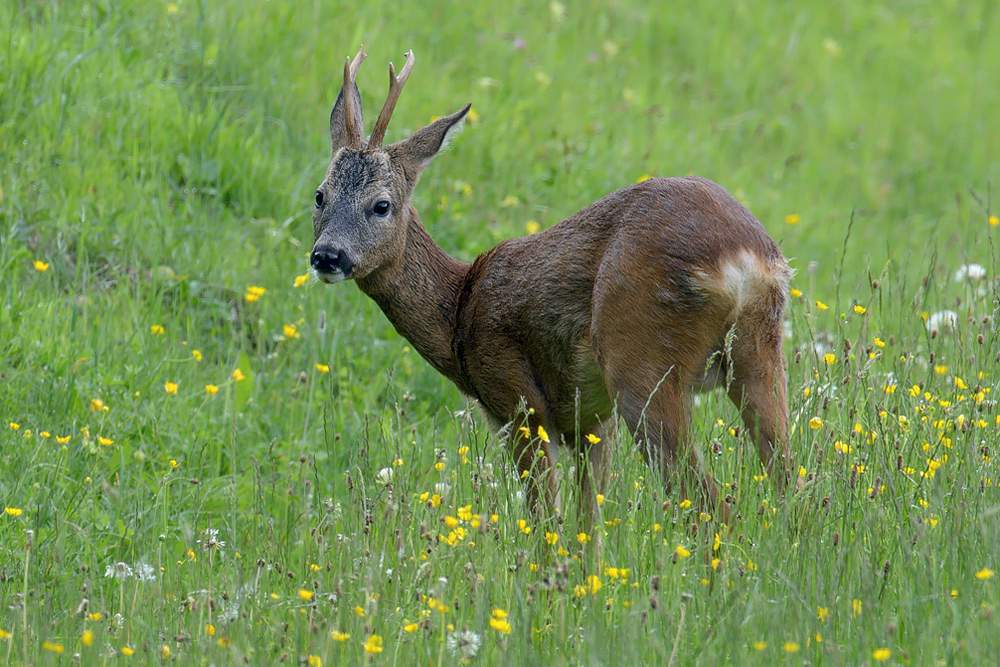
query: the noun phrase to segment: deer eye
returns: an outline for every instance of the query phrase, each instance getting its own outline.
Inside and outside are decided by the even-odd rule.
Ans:
[[[316,208],[321,208],[324,203],[324,195],[321,191],[317,190],[315,194],[315,204]]]
[[[384,217],[389,214],[390,206],[390,202],[385,200],[381,200],[376,203],[373,208],[374,214],[380,217]]]

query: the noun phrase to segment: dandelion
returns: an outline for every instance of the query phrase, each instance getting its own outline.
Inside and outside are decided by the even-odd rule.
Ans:
[[[134,576],[137,581],[144,582],[154,581],[156,578],[155,568],[150,564],[143,562],[145,561],[140,561],[135,564],[134,571]],[[100,616],[99,612],[97,615]]]
[[[127,564],[123,562],[118,562],[108,565],[107,564],[104,577],[113,578],[121,580],[132,578],[134,573],[133,569]]]
[[[232,374],[232,379],[237,382],[244,380],[246,376],[239,368],[235,368]]]
[[[170,395],[176,395],[178,391],[178,383],[167,381],[164,386],[166,393]]]
[[[826,353],[823,358],[824,362],[829,366],[834,365],[837,361],[836,355],[832,353]]]
[[[359,605],[356,605],[354,609],[354,614],[355,612],[356,616],[363,617],[365,616],[365,612],[363,608]]]
[[[517,521],[518,529],[523,533],[527,535],[531,533],[532,527],[527,525],[526,520],[521,519]]]
[[[877,337],[875,337],[874,342],[877,348],[884,348],[886,345],[884,341]]]
[[[124,656],[130,656],[134,654],[135,652],[136,651],[127,645],[124,645],[121,650]]]
[[[61,444],[65,444],[69,442],[71,438],[71,436],[56,436],[56,439],[57,443]]]
[[[114,440],[101,436],[97,438],[99,444],[103,446],[109,446],[114,443]]]
[[[984,581],[991,579],[995,573],[990,568],[984,568],[974,574],[977,579]]]
[[[857,304],[856,303],[853,307],[854,312],[860,315],[864,315],[868,310],[864,307]]]
[[[821,418],[817,417],[810,418],[809,424],[810,428],[814,430],[821,428],[823,426],[823,422]]]
[[[997,227],[1000,223],[1000,218],[998,218],[998,216],[991,215],[988,219],[988,224],[993,227]]]
[[[490,626],[503,634],[511,634],[512,626],[506,619],[506,613],[498,609],[494,609],[493,614],[489,620]],[[502,615],[498,615],[499,611]]]
[[[63,645],[45,640],[42,644],[42,648],[47,651],[59,654],[63,653],[65,649],[64,649]]]
[[[220,388],[216,385],[210,384],[205,385],[205,390],[208,395],[213,396],[217,394]]]
[[[539,425],[538,428],[538,435],[539,439],[548,444],[550,441],[549,437],[543,426]]]
[[[452,632],[448,637],[446,641],[446,645],[453,655],[463,661],[471,661],[476,655],[481,645],[481,636],[473,631],[467,630],[463,630],[458,632]],[[414,623],[413,626],[418,625]]]
[[[206,528],[202,533],[201,539],[197,540],[206,551],[220,550],[226,546],[226,542],[218,539],[219,529]]]
[[[301,336],[297,329],[296,325],[289,324],[285,324],[282,328],[283,334],[285,338],[289,339],[293,339],[300,338]]]
[[[887,648],[879,648],[874,651],[872,655],[873,659],[880,662],[889,659],[891,656],[891,650]]]
[[[5,507],[5,512],[10,516],[16,517],[21,515],[23,512],[23,510],[19,508],[9,507]]]
[[[331,637],[334,641],[343,642],[347,641],[350,637],[349,633],[340,632],[334,629],[331,633]]]
[[[798,224],[801,220],[801,216],[798,214],[790,214],[785,216],[785,223],[789,225],[794,225]]]
[[[948,332],[954,329],[958,322],[958,317],[955,312],[948,310],[941,310],[929,316],[926,322],[926,327],[929,332],[933,331]]]
[[[792,641],[788,641],[783,645],[783,649],[788,653],[796,653],[800,650],[800,645],[796,642]]]
[[[106,407],[102,400],[98,398],[93,398],[90,403],[90,411],[95,412],[107,411]]]
[[[170,647],[165,644],[160,646],[160,656],[163,661],[169,660],[170,652]]]
[[[576,535],[577,541],[581,544],[585,544],[591,540],[590,536],[585,532],[581,532]]]
[[[383,638],[377,634],[373,634],[368,638],[363,646],[365,651],[370,654],[375,654],[383,652]]]
[[[47,271],[50,266],[50,264],[40,260],[33,260],[33,266],[37,272],[43,272]]]
[[[986,269],[978,264],[970,264],[966,265],[961,265],[954,275],[955,282],[962,282],[967,280],[970,282],[975,282],[983,279],[986,275]]]
[[[827,310],[829,307],[825,304],[823,302],[816,300],[816,305],[819,310]]]
[[[602,506],[606,497],[602,494],[596,494],[595,498],[598,505],[598,506]]]
[[[828,620],[830,615],[829,609],[825,607],[817,607],[817,617],[820,622],[824,622]]]
[[[306,273],[295,277],[293,281],[293,287],[298,288],[305,284],[308,280],[310,274]]]
[[[319,656],[313,655],[309,655],[307,659],[307,664],[311,667],[322,667],[322,660]]]
[[[315,366],[318,372],[323,373],[328,373],[330,372],[330,368],[328,365],[324,364],[316,363]]]
[[[256,286],[247,286],[245,296],[244,294],[245,300],[249,303],[255,303],[266,293],[267,289]]]
[[[157,324],[155,325],[151,325],[150,328],[151,333],[155,335],[161,335],[165,333],[165,328],[161,325]]]
[[[754,650],[759,651],[764,651],[767,647],[767,641],[757,641],[752,644]]]
[[[545,535],[545,539],[547,543],[551,545],[555,545],[558,541],[559,536],[558,533],[548,532],[546,531]]]
[[[686,558],[690,556],[691,552],[687,549],[681,545],[677,545],[675,552],[678,558]]]
[[[794,288],[791,288],[789,292],[791,297],[796,298],[798,298],[802,296],[802,291],[798,289]]]
[[[852,610],[853,616],[857,616],[861,614],[862,610],[862,604],[861,600],[857,599],[852,599]]]
[[[3,640],[8,639],[12,637],[12,633],[0,628],[0,640]]]
[[[20,424],[13,422],[9,422],[9,428],[14,431],[16,431],[20,429]]]
[[[693,502],[689,499],[684,499],[677,505],[682,509],[686,509],[691,507]]]
[[[536,221],[530,220],[525,223],[525,228],[528,234],[531,235],[539,232],[541,228],[540,224]]]

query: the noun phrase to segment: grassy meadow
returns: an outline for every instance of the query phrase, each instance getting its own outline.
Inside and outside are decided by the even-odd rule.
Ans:
[[[0,664],[138,664],[959,665],[993,664],[1000,652],[999,312],[1000,5],[995,2],[705,2],[655,7],[649,2],[385,2],[209,1],[8,0],[0,4],[0,639]],[[340,87],[344,59],[363,43],[369,56],[358,77],[369,129],[386,95],[386,65],[412,47],[417,61],[386,138],[392,142],[471,101],[474,111],[461,137],[425,172],[413,198],[425,224],[446,252],[468,261],[500,240],[550,226],[601,196],[647,176],[698,174],[723,184],[760,218],[796,269],[786,331],[793,451],[802,489],[777,497],[725,396],[703,395],[694,413],[693,438],[732,505],[734,520],[726,525],[654,480],[620,429],[614,476],[600,504],[601,555],[577,518],[575,490],[565,483],[562,526],[539,524],[525,509],[509,458],[471,404],[422,360],[353,284],[324,286],[308,276],[313,192],[329,164],[328,114]]]

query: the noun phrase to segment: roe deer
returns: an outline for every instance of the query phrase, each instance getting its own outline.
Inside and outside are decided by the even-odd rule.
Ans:
[[[537,511],[541,493],[549,510],[559,506],[553,471],[558,443],[577,449],[581,503],[589,504],[607,476],[606,435],[618,416],[622,417],[645,458],[669,486],[678,457],[681,481],[698,480],[702,500],[715,507],[718,493],[712,477],[701,472],[696,453],[686,445],[691,392],[724,386],[756,443],[760,458],[782,490],[791,479],[787,440],[786,368],[782,348],[782,321],[790,270],[780,250],[752,214],[719,185],[701,178],[655,178],[618,190],[543,232],[502,242],[468,264],[451,258],[431,240],[409,199],[420,174],[462,124],[470,105],[387,147],[381,145],[399,94],[415,63],[411,52],[398,78],[391,63],[389,96],[366,143],[356,74],[366,55],[362,49],[345,63],[343,87],[331,112],[332,160],[316,195],[311,265],[321,282],[333,283],[350,278],[377,303],[393,325],[431,365],[479,403],[495,428],[507,427],[510,448],[519,471],[527,477],[528,506]],[[533,438],[542,426],[550,438]]]

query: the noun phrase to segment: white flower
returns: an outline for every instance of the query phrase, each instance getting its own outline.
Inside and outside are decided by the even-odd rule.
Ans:
[[[953,330],[957,324],[958,320],[958,316],[955,312],[948,310],[942,310],[930,315],[926,323],[927,331],[932,331],[936,330],[940,332],[947,332]]]
[[[968,264],[960,267],[956,272],[953,279],[957,282],[962,282],[966,280],[973,282],[978,281],[986,277],[986,269],[980,265],[976,264]]]
[[[226,541],[216,539],[219,533],[218,529],[214,529],[208,528],[202,532],[202,539],[196,541],[201,544],[205,550],[211,550],[218,549],[220,550],[226,546]]]
[[[461,630],[449,634],[446,641],[446,646],[459,660],[468,661],[473,659],[476,655],[481,645],[481,636],[470,630]]]
[[[106,566],[105,577],[110,577],[122,580],[133,577],[133,569],[127,564],[123,562],[117,562]]]
[[[391,467],[386,467],[379,470],[376,476],[378,481],[384,486],[390,486],[392,483],[394,471]]]
[[[437,494],[443,497],[447,495],[451,489],[451,485],[445,482],[442,482],[435,484],[434,489]]]
[[[155,568],[151,565],[142,561],[138,561],[135,566],[135,578],[139,581],[147,582],[156,580]]]

